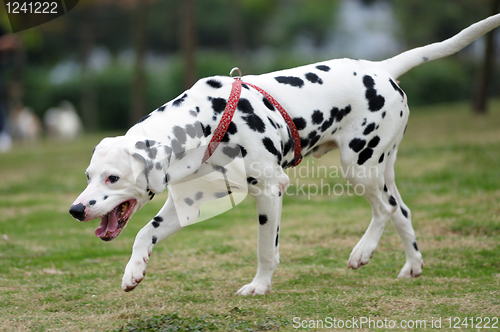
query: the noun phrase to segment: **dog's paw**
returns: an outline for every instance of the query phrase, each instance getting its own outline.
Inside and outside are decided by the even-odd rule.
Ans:
[[[253,280],[253,282],[244,286],[239,290],[238,290],[236,294],[245,296],[248,295],[262,295],[270,293],[271,289],[271,285],[270,283],[260,282],[254,282]]]
[[[414,278],[419,277],[422,273],[424,264],[422,259],[418,259],[420,260],[416,260],[413,262],[411,261],[407,261],[403,268],[398,276],[398,278]]]
[[[377,243],[371,243],[363,237],[358,243],[353,250],[350,256],[347,267],[354,269],[358,269],[364,265],[368,264],[369,261],[373,256],[377,246]]]
[[[127,292],[133,290],[143,279],[146,273],[146,268],[148,259],[146,258],[135,260],[131,259],[125,268],[125,272],[122,279],[122,289]]]

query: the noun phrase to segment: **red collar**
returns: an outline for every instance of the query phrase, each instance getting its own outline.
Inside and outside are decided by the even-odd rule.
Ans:
[[[292,119],[284,109],[274,98],[261,88],[250,83],[242,82],[240,78],[235,78],[230,95],[219,124],[215,131],[206,151],[202,162],[204,162],[211,157],[226,133],[238,104],[241,95],[242,83],[253,88],[263,95],[281,114],[285,120],[290,130],[293,139],[294,147],[294,154],[293,167],[298,165],[302,161],[301,148],[301,140],[297,129]]]

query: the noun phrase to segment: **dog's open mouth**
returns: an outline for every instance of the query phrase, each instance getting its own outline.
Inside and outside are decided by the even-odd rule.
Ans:
[[[134,198],[121,203],[117,206],[110,212],[106,215],[102,216],[100,225],[95,231],[95,235],[105,241],[110,241],[119,236],[121,232],[126,225],[131,216],[133,209],[137,202]]]

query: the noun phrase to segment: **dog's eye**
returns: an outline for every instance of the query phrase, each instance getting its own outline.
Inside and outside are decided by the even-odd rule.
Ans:
[[[117,176],[112,175],[108,177],[108,179],[110,183],[114,183],[118,181],[119,179],[119,177]]]

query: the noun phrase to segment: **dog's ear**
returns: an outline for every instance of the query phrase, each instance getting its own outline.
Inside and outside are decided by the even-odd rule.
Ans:
[[[169,147],[153,140],[146,139],[134,142],[130,150],[129,149],[132,171],[136,182],[145,181],[146,190],[150,191],[156,194],[163,192],[167,184],[166,177],[166,173],[169,166],[172,149]]]

